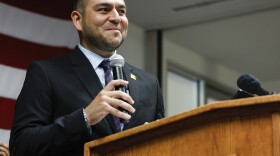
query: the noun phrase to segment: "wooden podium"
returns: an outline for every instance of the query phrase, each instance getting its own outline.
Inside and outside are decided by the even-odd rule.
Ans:
[[[280,95],[272,95],[267,96],[225,101],[209,104],[174,116],[169,117],[127,130],[123,132],[86,143],[84,147],[84,155],[87,156],[115,156],[119,155],[124,156],[130,156],[139,155],[148,156],[152,155],[155,156],[160,155],[181,156],[280,156]]]

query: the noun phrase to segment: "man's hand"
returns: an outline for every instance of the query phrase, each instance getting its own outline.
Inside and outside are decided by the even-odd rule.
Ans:
[[[10,156],[9,151],[8,145],[1,142],[0,143],[0,156]]]
[[[113,80],[105,86],[94,99],[85,109],[85,114],[86,112],[88,120],[90,124],[90,125],[94,125],[101,121],[104,117],[110,113],[111,114],[125,120],[129,120],[131,117],[129,114],[121,112],[116,108],[120,107],[127,111],[131,113],[135,113],[135,109],[130,105],[134,103],[134,102],[130,95],[127,94],[121,91],[116,91],[114,90],[116,86],[124,86],[128,85],[128,81],[120,80]]]

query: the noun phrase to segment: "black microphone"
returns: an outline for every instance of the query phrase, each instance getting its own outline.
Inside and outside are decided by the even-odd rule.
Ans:
[[[114,55],[111,59],[110,64],[112,68],[113,74],[113,79],[116,80],[126,80],[125,73],[124,75],[123,68],[125,63],[124,59],[121,55],[118,54]],[[129,94],[129,90],[128,86],[117,86],[116,85],[115,90],[119,90],[128,94]],[[121,122],[125,124],[127,124],[129,121],[130,120],[126,120],[120,119]],[[128,112],[122,108],[117,108],[121,111],[128,114]]]
[[[270,93],[266,90],[261,87],[260,81],[253,76],[248,74],[245,74],[241,75],[238,79],[237,84],[240,89],[246,92],[255,95],[253,94],[261,96],[264,95],[269,95]]]
[[[231,99],[238,99],[242,98],[255,97],[249,93],[246,92],[240,89],[238,89],[238,90],[235,94]]]

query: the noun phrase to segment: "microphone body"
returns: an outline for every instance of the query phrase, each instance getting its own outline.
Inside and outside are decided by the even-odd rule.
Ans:
[[[245,98],[252,97],[254,96],[240,89],[236,92],[236,94],[230,99],[236,99]]]
[[[113,79],[116,80],[120,80],[118,79],[125,80],[126,80],[125,75],[124,77],[123,67],[117,66],[112,66],[113,75]],[[129,94],[128,88],[125,86],[118,86],[114,89],[119,90],[128,94]]]
[[[123,69],[125,62],[122,56],[117,54],[111,59],[111,60],[110,64],[112,68],[113,75],[113,79],[116,80],[127,80],[123,71]],[[129,90],[128,86],[117,86],[116,85],[115,90],[119,90],[125,93],[129,94]],[[126,120],[120,119],[120,123],[121,122],[125,124],[129,123],[129,120]],[[119,107],[118,109],[123,112],[129,114],[125,109]]]

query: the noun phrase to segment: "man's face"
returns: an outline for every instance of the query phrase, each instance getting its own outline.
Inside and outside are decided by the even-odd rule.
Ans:
[[[84,12],[82,14],[82,32],[86,46],[90,49],[92,48],[96,48],[102,51],[112,52],[118,48],[121,44],[127,35],[128,24],[128,20],[126,16],[126,8],[124,0],[89,0],[86,4]]]

